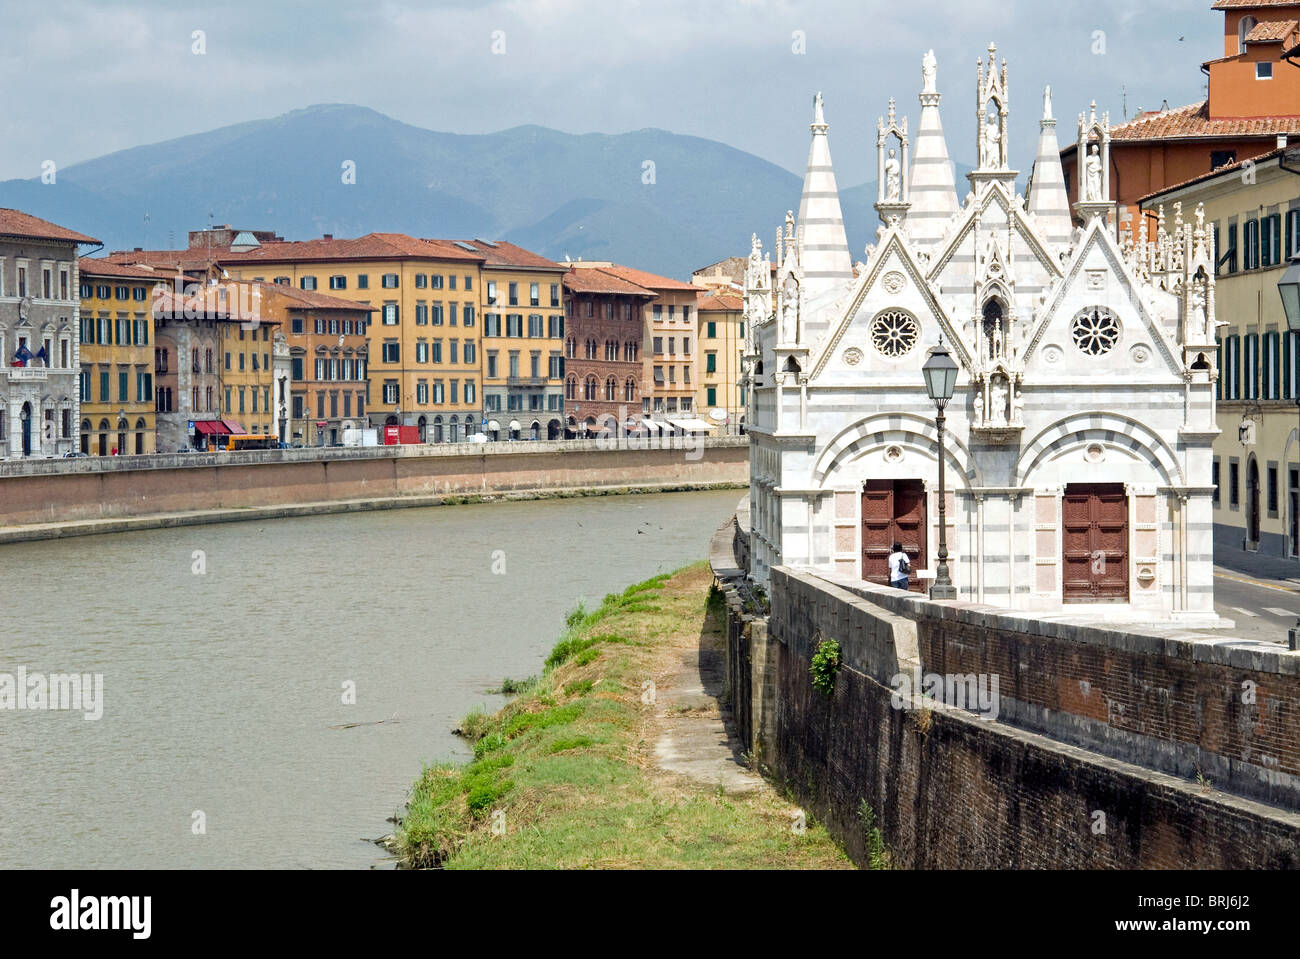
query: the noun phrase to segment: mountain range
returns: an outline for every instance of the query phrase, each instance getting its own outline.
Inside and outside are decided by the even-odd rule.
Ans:
[[[359,105],[320,105],[153,144],[127,149],[58,170],[53,185],[34,179],[0,181],[0,207],[14,207],[101,239],[107,250],[185,246],[187,231],[215,224],[273,231],[288,239],[309,239],[320,235],[357,236],[373,231],[400,232],[422,237],[506,239],[554,259],[608,259],[676,278],[728,256],[747,255],[750,235],[756,231],[768,249],[787,208],[797,210],[803,178],[768,161],[712,140],[652,128],[619,134],[570,134],[532,125],[486,134],[453,134],[411,126]],[[875,182],[840,190],[851,252],[859,260],[879,221],[873,209]]]

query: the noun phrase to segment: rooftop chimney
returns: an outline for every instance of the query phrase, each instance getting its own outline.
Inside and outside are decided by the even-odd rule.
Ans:
[[[322,235],[324,240],[329,241],[333,239],[333,234],[329,233],[326,233]]]

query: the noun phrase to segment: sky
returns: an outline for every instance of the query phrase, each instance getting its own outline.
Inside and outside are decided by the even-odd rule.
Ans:
[[[919,117],[920,61],[927,48],[936,52],[944,124],[952,159],[974,164],[975,150],[975,64],[993,40],[1009,63],[1013,164],[1027,173],[1034,157],[1044,84],[1051,84],[1062,146],[1074,141],[1074,118],[1093,100],[1117,122],[1139,110],[1188,104],[1204,97],[1203,61],[1222,54],[1222,17],[1207,0],[740,0],[474,0],[325,2],[239,0],[194,4],[164,0],[47,0],[8,6],[0,39],[0,179],[38,177],[46,160],[60,168],[108,153],[321,103],[361,104],[412,125],[456,133],[485,133],[531,123],[574,133],[615,133],[651,127],[718,140],[800,173],[805,164],[813,93],[823,91],[837,178],[842,187],[875,179],[875,123],[893,96],[914,127]]]

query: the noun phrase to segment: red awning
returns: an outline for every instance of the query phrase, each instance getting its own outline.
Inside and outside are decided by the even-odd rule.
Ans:
[[[200,420],[195,422],[195,427],[197,432],[202,435],[213,435],[228,434],[231,432],[225,423],[219,420]]]
[[[236,435],[247,435],[245,429],[237,421],[230,420],[226,421],[222,421],[225,427],[227,432]]]

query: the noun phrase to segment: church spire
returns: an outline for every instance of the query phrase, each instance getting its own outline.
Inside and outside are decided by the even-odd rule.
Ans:
[[[1044,91],[1044,111],[1040,126],[1040,135],[1027,204],[1028,211],[1035,215],[1044,240],[1054,244],[1068,244],[1072,233],[1073,225],[1061,163],[1055,120],[1052,114],[1050,85]]]
[[[802,234],[801,259],[806,295],[812,297],[852,279],[852,264],[827,139],[828,126],[824,117],[822,96],[820,92],[814,97],[814,117],[811,126],[812,138],[797,220]]]
[[[950,219],[959,209],[956,188],[939,112],[940,95],[937,90],[937,61],[931,49],[922,60],[923,88],[919,98],[922,108],[908,182],[911,206],[907,217],[908,233],[914,241],[921,245],[933,244],[944,236]]]

